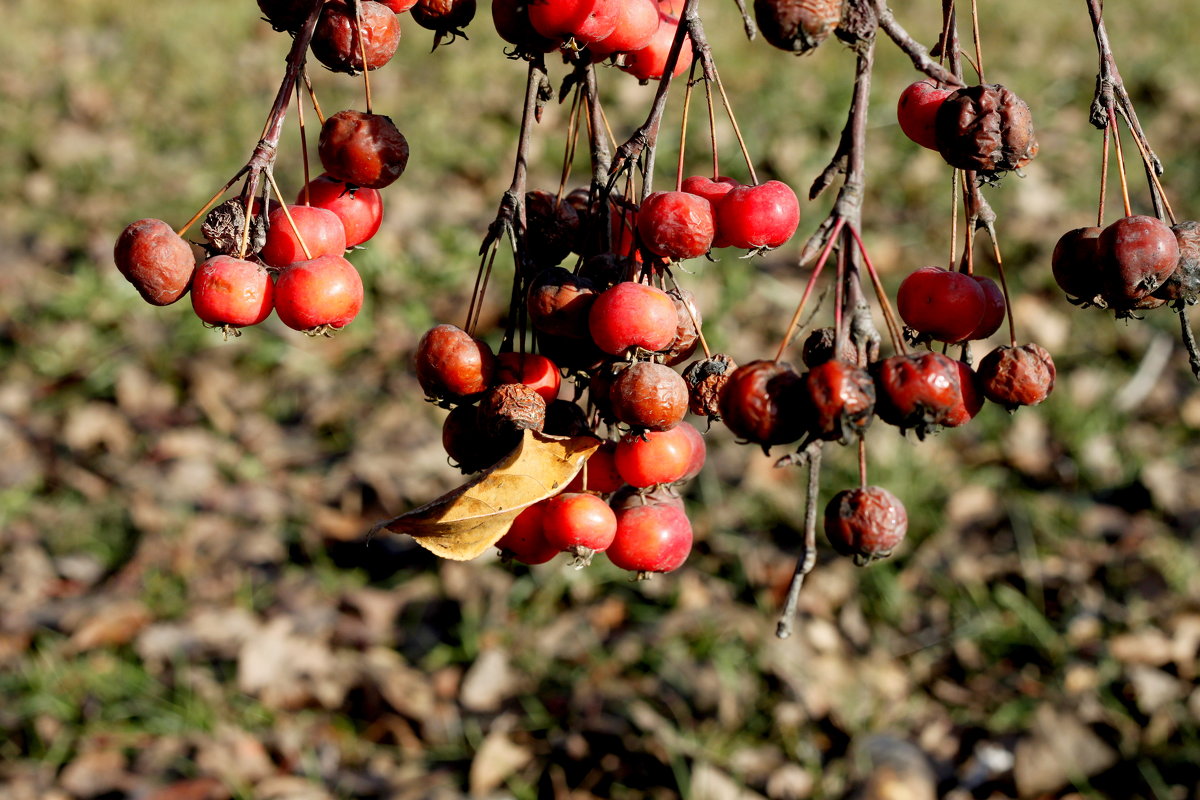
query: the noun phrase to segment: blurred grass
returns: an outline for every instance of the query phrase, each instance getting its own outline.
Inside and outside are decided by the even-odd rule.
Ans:
[[[270,31],[247,0],[137,5],[106,0],[16,1],[7,12],[0,91],[0,240],[10,260],[0,274],[0,410],[25,427],[35,455],[0,473],[0,549],[9,554],[31,536],[53,560],[86,554],[112,582],[155,540],[178,547],[215,518],[238,532],[264,531],[287,555],[180,564],[165,560],[142,572],[135,593],[159,621],[181,620],[200,604],[223,603],[263,614],[288,607],[287,588],[313,579],[309,594],[327,604],[366,584],[397,591],[425,574],[439,578],[432,598],[401,611],[399,650],[425,674],[464,669],[499,639],[535,690],[521,696],[518,731],[563,758],[565,737],[581,729],[630,758],[604,782],[610,797],[687,796],[692,765],[711,760],[738,774],[737,751],[766,743],[820,777],[815,796],[832,797],[850,780],[845,738],[888,727],[914,734],[941,709],[960,726],[1020,733],[1042,701],[1074,702],[1062,684],[1071,665],[1093,664],[1109,721],[1143,783],[1122,796],[1163,797],[1200,758],[1196,724],[1182,704],[1176,732],[1156,744],[1136,738],[1148,718],[1135,707],[1122,665],[1074,628],[1085,616],[1103,619],[1099,640],[1153,624],[1199,600],[1196,490],[1180,479],[1199,468],[1200,405],[1179,348],[1142,402],[1127,410],[1112,404],[1156,336],[1179,336],[1165,311],[1131,324],[1065,305],[1050,279],[1047,257],[1059,233],[1094,218],[1100,137],[1085,124],[1096,64],[1083,4],[1015,2],[982,7],[988,79],[1014,87],[1033,106],[1042,152],[1026,176],[990,190],[1024,329],[1055,352],[1060,385],[1047,404],[1012,417],[991,406],[971,426],[915,443],[882,428],[870,432],[871,479],[900,495],[910,510],[910,544],[892,560],[857,572],[824,557],[805,594],[805,618],[870,632],[850,653],[891,652],[921,686],[904,704],[843,687],[844,710],[798,722],[779,708],[808,701],[774,663],[770,630],[803,512],[799,478],[713,432],[713,464],[690,490],[699,543],[685,574],[635,587],[601,564],[582,576],[544,568],[517,571],[489,595],[448,590],[453,574],[410,551],[372,550],[364,560],[334,549],[313,514],[330,508],[355,519],[427,499],[456,478],[435,458],[439,415],[420,401],[406,366],[417,336],[434,322],[461,321],[476,266],[478,242],[509,180],[524,75],[521,63],[503,60],[484,8],[464,41],[428,54],[431,35],[408,22],[398,61],[372,77],[377,109],[394,117],[413,147],[408,174],[387,192],[385,230],[355,258],[369,290],[364,315],[333,341],[308,341],[275,324],[225,343],[179,308],[147,308],[111,267],[111,242],[128,221],[152,215],[180,224],[239,167],[252,149],[279,79],[289,40]],[[40,627],[27,650],[2,659],[4,761],[65,765],[91,737],[209,733],[223,723],[266,736],[276,714],[235,690],[224,662],[201,698],[185,680],[153,674],[127,646],[66,657],[63,631]],[[833,43],[800,60],[744,40],[730,3],[704,9],[710,39],[759,173],[804,188],[829,158],[843,121],[854,57]],[[1185,0],[1161,0],[1106,8],[1113,43],[1181,217],[1193,216],[1200,190],[1200,91],[1195,87],[1194,10]],[[891,285],[910,268],[945,259],[951,206],[941,160],[902,139],[891,102],[914,75],[905,60],[884,41],[873,88],[864,237]],[[759,264],[729,258],[698,265],[690,282],[703,302],[710,343],[748,361],[776,342],[802,286],[793,246]],[[135,372],[167,399],[127,418],[128,439],[71,441],[63,432],[84,408],[126,407]],[[600,81],[617,135],[639,122],[653,92],[608,69]],[[531,185],[556,188],[565,109],[552,105],[534,147]],[[462,732],[430,741],[425,764],[460,771],[485,734],[486,717],[468,715]],[[659,759],[629,707],[637,702],[674,721],[686,741]],[[360,103],[358,82],[322,72],[314,76],[326,111]],[[566,617],[583,644],[567,657],[526,647]],[[828,456],[822,498],[857,480],[854,453]],[[896,10],[913,35],[930,42],[938,27],[936,4]],[[167,447],[178,430],[203,433],[202,470]],[[277,173],[289,195],[302,181],[293,131]],[[352,460],[376,446],[398,457],[382,480]],[[702,115],[692,115],[688,169],[707,168]],[[545,778],[531,769],[510,778],[513,797],[540,796]],[[719,155],[731,174],[745,177],[729,126],[722,123]],[[228,595],[201,584],[206,563],[236,570]],[[347,710],[322,717],[352,741],[369,723]],[[624,615],[608,634],[593,631],[589,615],[611,600]],[[679,145],[664,131],[656,180],[668,183]],[[197,476],[228,495],[147,488]],[[806,206],[802,234],[814,229],[833,192]],[[962,693],[937,695],[922,675],[960,682]],[[796,681],[834,682],[803,664],[792,665]],[[504,302],[502,265],[491,294],[493,322]],[[283,509],[257,498],[256,489],[287,499]],[[1133,173],[1135,210],[1147,202]]]

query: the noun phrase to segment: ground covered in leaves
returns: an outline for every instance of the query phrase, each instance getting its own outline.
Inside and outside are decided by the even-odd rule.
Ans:
[[[432,55],[414,25],[397,65],[378,74],[375,103],[394,116],[414,146],[410,174],[385,197],[389,215],[381,236],[355,258],[369,287],[365,315],[333,339],[309,340],[274,323],[227,342],[179,308],[147,308],[110,266],[112,240],[127,222],[145,215],[183,221],[249,154],[287,49],[244,1],[160,5],[135,11],[114,0],[68,0],[55,10],[24,3],[9,24],[18,71],[1,75],[0,184],[0,442],[0,797],[183,800],[349,798],[824,798],[1195,797],[1200,790],[1200,484],[1200,400],[1169,312],[1128,324],[1065,304],[1049,276],[1047,256],[1057,234],[1091,220],[1099,140],[1084,123],[1094,64],[1084,10],[1056,10],[1030,32],[1003,18],[990,68],[1029,97],[1043,150],[1026,179],[1010,178],[993,194],[1017,289],[1017,325],[1055,354],[1061,380],[1049,403],[1011,416],[990,407],[969,427],[917,441],[880,426],[868,435],[873,479],[903,498],[912,519],[909,542],[892,560],[862,570],[825,552],[803,592],[796,636],[778,641],[773,630],[800,536],[802,476],[712,430],[710,464],[687,491],[697,548],[681,571],[638,584],[600,560],[587,570],[439,560],[404,537],[367,534],[374,522],[427,501],[461,481],[439,447],[441,411],[423,402],[408,362],[418,336],[433,322],[462,320],[478,240],[508,180],[522,74],[485,30]],[[830,153],[848,95],[849,57],[835,49],[801,61],[738,41],[735,22],[712,36],[764,168],[803,187]],[[879,177],[867,201],[867,241],[890,282],[944,250],[948,200],[937,156],[908,149],[890,117],[890,100],[907,81],[902,59],[885,56],[872,134]],[[1185,80],[1183,31],[1152,31],[1128,8],[1115,42],[1182,215],[1196,215],[1200,94]],[[711,342],[744,361],[772,350],[803,285],[790,249],[757,261],[698,265],[693,281]],[[613,123],[643,115],[650,91],[613,82]],[[854,481],[854,456],[829,457],[822,498]],[[440,101],[443,92],[469,94],[480,116],[466,129]],[[553,189],[561,133],[540,144],[535,171]],[[358,85],[321,74],[327,105],[354,104]],[[807,117],[762,113],[808,97]],[[484,320],[494,338],[503,291]],[[1028,61],[1060,77],[1047,85]],[[825,211],[813,203],[801,232]],[[488,59],[497,79],[479,85]]]

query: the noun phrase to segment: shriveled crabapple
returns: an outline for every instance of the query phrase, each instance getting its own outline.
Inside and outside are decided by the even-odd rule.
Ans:
[[[980,324],[987,306],[987,300],[982,287],[971,275],[934,266],[927,266],[910,273],[901,283],[897,291],[897,310],[906,325],[919,333],[938,341],[952,343],[966,340]]]
[[[299,191],[296,201],[297,205],[305,204],[330,211],[336,215],[342,223],[345,234],[345,246],[349,248],[358,246],[371,239],[379,230],[383,217],[383,206],[381,193],[375,189],[353,185],[323,173],[312,180]]]
[[[609,391],[612,413],[615,418],[633,428],[662,431],[673,427],[683,420],[688,408],[688,393],[686,384],[679,374],[665,365],[646,361],[639,361],[622,370],[613,381]]]
[[[274,306],[274,285],[269,273],[258,263],[225,255],[218,255],[204,261],[196,270],[192,283],[191,300],[194,312],[204,322],[217,327],[237,328],[259,324],[269,316]]]
[[[272,200],[266,204],[267,211],[264,215],[262,198],[255,198],[250,205],[252,211],[249,227],[246,223],[246,205],[240,197],[233,197],[215,206],[210,210],[201,223],[201,232],[207,240],[205,250],[209,255],[222,254],[244,257],[259,253],[266,242],[267,230],[268,215],[281,206],[279,202]]]
[[[269,266],[283,268],[297,262],[328,255],[342,256],[346,249],[346,232],[340,218],[331,210],[314,206],[297,205],[274,210],[269,216],[269,226],[265,242],[259,256]]]
[[[958,373],[959,393],[959,401],[951,407],[947,413],[943,415],[940,424],[946,427],[958,427],[965,424],[975,417],[982,408],[985,400],[983,389],[978,374],[965,361],[954,361]]]
[[[453,325],[444,323],[433,327],[422,336],[417,345],[415,355],[415,369],[418,382],[429,398],[456,401],[479,394],[492,385],[495,371],[495,357],[486,342]]]
[[[731,357],[723,353],[716,353],[711,356],[691,363],[685,368],[683,375],[689,394],[689,409],[694,415],[707,417],[711,420],[720,418],[719,402],[722,390],[737,366]]]
[[[577,559],[576,566],[582,566],[590,563],[593,554],[607,550],[616,535],[617,521],[615,512],[606,502],[595,494],[585,493],[563,492],[544,501],[542,525],[544,535],[547,541]]]
[[[905,430],[914,429],[920,439],[928,432],[946,424],[962,401],[958,370],[953,359],[934,351],[914,354],[894,355],[873,364],[871,370],[876,386],[876,414],[885,422]]]
[[[732,187],[714,206],[716,234],[728,246],[753,250],[777,248],[789,240],[799,226],[800,212],[798,199],[794,191],[786,184],[776,179],[761,184]]]
[[[1165,223],[1154,217],[1143,215],[1132,215],[1118,219],[1103,230],[1097,240],[1104,270],[1103,296],[1110,306],[1118,308],[1126,307],[1151,294],[1174,272],[1179,263],[1179,245],[1174,231]]]
[[[651,193],[643,202],[638,215],[638,231],[643,245],[653,253],[676,261],[699,257],[707,253],[711,246],[715,229],[712,205],[708,200],[698,195],[681,191],[664,191]]]
[[[362,307],[364,294],[361,277],[352,264],[340,255],[325,255],[310,260],[297,262],[280,271],[275,286],[275,310],[281,321],[290,328],[307,332],[326,332],[344,327],[356,317]]]
[[[764,447],[793,442],[803,435],[807,424],[803,410],[803,384],[800,376],[792,365],[786,362],[760,360],[751,362],[735,369],[721,391],[719,403],[720,416],[725,424],[736,436]]]
[[[478,412],[480,426],[485,436],[501,437],[524,430],[542,431],[545,423],[546,401],[535,389],[520,383],[502,383],[488,389],[480,399]]]
[[[779,49],[799,55],[809,52],[821,44],[835,29],[841,20],[845,3],[841,0],[754,0],[754,14],[760,30],[767,42]]]
[[[938,111],[945,99],[955,91],[950,88],[939,88],[933,81],[926,79],[914,82],[903,90],[897,103],[897,120],[902,131],[910,140],[928,149],[937,151],[936,119]]]
[[[988,353],[979,363],[978,372],[980,383],[987,398],[1012,410],[1020,406],[1030,406],[1039,404],[1045,400],[1053,389],[1056,373],[1052,357],[1043,347],[1034,343],[1017,346],[1001,346]]]
[[[841,360],[835,359],[813,367],[802,375],[806,405],[810,415],[809,428],[811,435],[819,439],[847,441],[851,436],[861,436],[872,419],[876,400],[873,380],[866,370]]]
[[[802,361],[807,367],[812,368],[836,358],[850,364],[857,364],[858,360],[857,348],[849,336],[843,338],[841,350],[837,351],[837,341],[836,330],[832,327],[822,327],[812,331],[802,344]]]
[[[409,157],[408,142],[388,116],[353,110],[342,110],[328,117],[322,127],[318,143],[318,155],[325,171],[336,178],[358,186],[381,189],[393,183],[405,170]]]
[[[342,0],[332,0],[325,4],[311,40],[311,50],[317,60],[333,71],[355,74],[361,71],[377,69],[387,63],[397,50],[400,38],[400,26],[395,13],[384,4],[373,0],[359,0],[353,5]],[[357,18],[353,6],[357,5]]]
[[[674,339],[678,322],[678,315],[675,305],[666,292],[645,284],[627,281],[615,285],[597,296],[589,312],[589,329],[593,340],[600,349],[612,355],[622,355],[632,348],[640,348],[651,352],[666,349]]]
[[[129,224],[119,236],[114,248],[114,261],[118,269],[146,301],[154,305],[165,306],[177,301],[187,290],[196,267],[195,260],[190,245],[165,222],[158,219],[142,219]]]
[[[1038,148],[1029,107],[1012,91],[1000,84],[983,84],[957,89],[940,104],[935,120],[937,148],[947,163],[962,170],[973,170],[987,176],[1021,168],[1036,156]]]
[[[824,515],[824,530],[830,543],[838,554],[853,557],[858,565],[889,556],[903,540],[907,532],[907,515],[905,506],[890,492],[878,485],[839,491],[827,504]]]
[[[648,503],[631,507],[617,512],[617,530],[612,543],[605,552],[610,561],[619,568],[637,573],[639,579],[647,578],[652,573],[670,572],[682,566],[691,550],[693,542],[693,530],[686,513],[677,506],[666,503]]]

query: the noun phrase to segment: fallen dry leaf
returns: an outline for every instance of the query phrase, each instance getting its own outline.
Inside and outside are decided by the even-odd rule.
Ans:
[[[558,492],[572,480],[599,445],[600,440],[592,437],[553,437],[526,430],[520,446],[495,466],[483,472],[465,484],[429,503],[385,522],[378,526],[394,532],[411,535],[419,544],[440,557],[462,561],[476,558],[497,542],[508,530],[516,516],[527,507]]]

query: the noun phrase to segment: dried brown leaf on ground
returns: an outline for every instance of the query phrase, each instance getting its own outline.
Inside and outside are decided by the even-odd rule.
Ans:
[[[505,534],[518,514],[527,507],[560,491],[579,471],[601,441],[592,437],[551,437],[527,429],[519,447],[495,466],[481,473],[462,486],[425,505],[382,523],[379,528],[411,535],[422,546],[441,557],[456,560],[470,560],[482,554]]]

